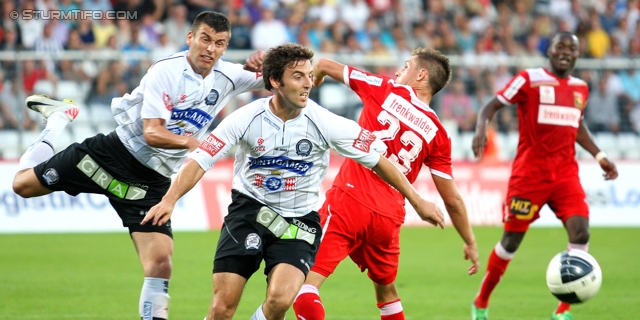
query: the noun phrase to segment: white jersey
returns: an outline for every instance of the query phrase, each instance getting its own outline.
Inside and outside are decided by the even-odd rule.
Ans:
[[[213,67],[213,71],[203,79],[201,75],[195,73],[187,60],[187,50],[161,60],[151,66],[137,88],[130,94],[126,94],[122,97],[113,99],[111,109],[118,125],[116,131],[121,141],[136,159],[146,166],[168,177],[179,169],[188,153],[188,149],[166,149],[149,146],[144,139],[143,130],[143,119],[159,118],[164,120],[164,126],[176,135],[194,136],[200,140],[204,135],[215,117],[234,96],[247,91],[263,89],[264,85],[261,74],[245,71],[242,65],[219,60]]]
[[[204,170],[209,170],[233,145],[240,145],[235,155],[233,188],[265,204],[284,217],[299,217],[307,214],[314,209],[319,199],[319,188],[329,165],[330,148],[347,157],[351,158],[370,169],[378,163],[380,156],[386,149],[386,145],[367,130],[362,128],[355,122],[332,113],[310,100],[297,118],[283,122],[270,111],[269,104],[270,98],[263,98],[244,106],[225,118],[189,157],[195,160]]]

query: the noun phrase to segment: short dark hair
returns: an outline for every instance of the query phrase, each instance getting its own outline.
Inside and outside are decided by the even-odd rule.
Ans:
[[[227,16],[221,13],[216,12],[212,11],[203,11],[196,17],[192,25],[191,31],[195,34],[197,30],[203,23],[212,28],[218,33],[221,32],[230,32],[231,28],[230,22]]]
[[[282,45],[269,49],[265,55],[263,61],[263,80],[265,85],[265,89],[270,90],[274,89],[273,88],[270,81],[271,77],[281,83],[285,68],[290,67],[294,67],[298,62],[311,60],[315,53],[310,49],[298,44],[290,43]]]
[[[432,95],[436,94],[444,88],[450,81],[452,76],[452,72],[449,61],[450,59],[437,50],[429,48],[417,48],[412,51],[412,56],[418,56],[418,67],[427,69],[429,76],[429,85],[432,91]]]

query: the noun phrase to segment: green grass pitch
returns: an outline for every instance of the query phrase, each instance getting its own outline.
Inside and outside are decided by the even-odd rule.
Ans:
[[[107,234],[56,234],[0,235],[0,319],[136,319],[138,298],[143,275],[133,247],[127,233]],[[483,274],[469,276],[465,273],[470,263],[462,259],[462,243],[452,226],[443,231],[432,228],[403,228],[401,263],[397,282],[407,319],[468,319],[471,303]],[[591,301],[573,308],[575,319],[640,319],[640,248],[640,230],[632,228],[593,228],[590,249],[603,268],[603,285],[598,295]],[[566,232],[559,228],[532,228],[491,299],[491,320],[506,319],[549,319],[557,302],[545,287],[545,270],[550,257],[566,248]],[[212,259],[219,232],[179,233],[175,234],[174,272],[170,287],[172,320],[201,319],[206,315],[210,299]],[[350,260],[346,260],[326,282],[321,291],[328,319],[379,319],[371,283]],[[248,319],[265,297],[265,279],[260,270],[247,285],[235,319]],[[497,227],[474,228],[479,245],[483,272],[489,252],[501,236],[502,229]],[[286,319],[296,319],[290,311]]]

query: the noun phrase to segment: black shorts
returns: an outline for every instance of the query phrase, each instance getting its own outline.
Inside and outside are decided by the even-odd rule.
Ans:
[[[106,195],[123,222],[123,226],[129,227],[130,232],[159,232],[172,236],[170,222],[163,226],[139,225],[147,211],[161,200],[171,184],[170,178],[165,177],[140,163],[126,148],[119,139],[116,133],[112,132],[106,136],[101,134],[86,139],[81,143],[75,143],[55,155],[50,159],[34,167],[35,174],[42,185],[53,191],[63,191],[73,196],[82,193],[92,193]]]
[[[306,215],[296,218],[284,218],[254,199],[241,193],[236,190],[232,190],[232,202],[229,206],[229,214],[225,217],[215,256],[213,273],[228,272],[239,274],[247,279],[258,270],[263,259],[266,263],[264,274],[268,275],[276,264],[285,263],[290,264],[300,269],[306,276],[313,265],[322,234],[319,215],[315,210]]]

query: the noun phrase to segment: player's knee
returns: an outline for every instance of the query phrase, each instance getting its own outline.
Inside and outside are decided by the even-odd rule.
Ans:
[[[143,267],[145,276],[150,277],[170,278],[172,268],[171,255],[163,255],[155,259],[143,262]]]
[[[231,319],[235,311],[236,305],[227,302],[222,299],[214,299],[211,304],[209,313],[213,319]]]
[[[264,306],[264,310],[265,314],[278,314],[285,313],[289,308],[293,302],[294,298],[295,298],[295,294],[289,294],[282,292],[269,292],[263,306]]]
[[[32,187],[28,180],[23,178],[19,172],[14,179],[13,182],[12,186],[14,193],[15,193],[24,198],[29,198],[33,196],[34,196]]]

